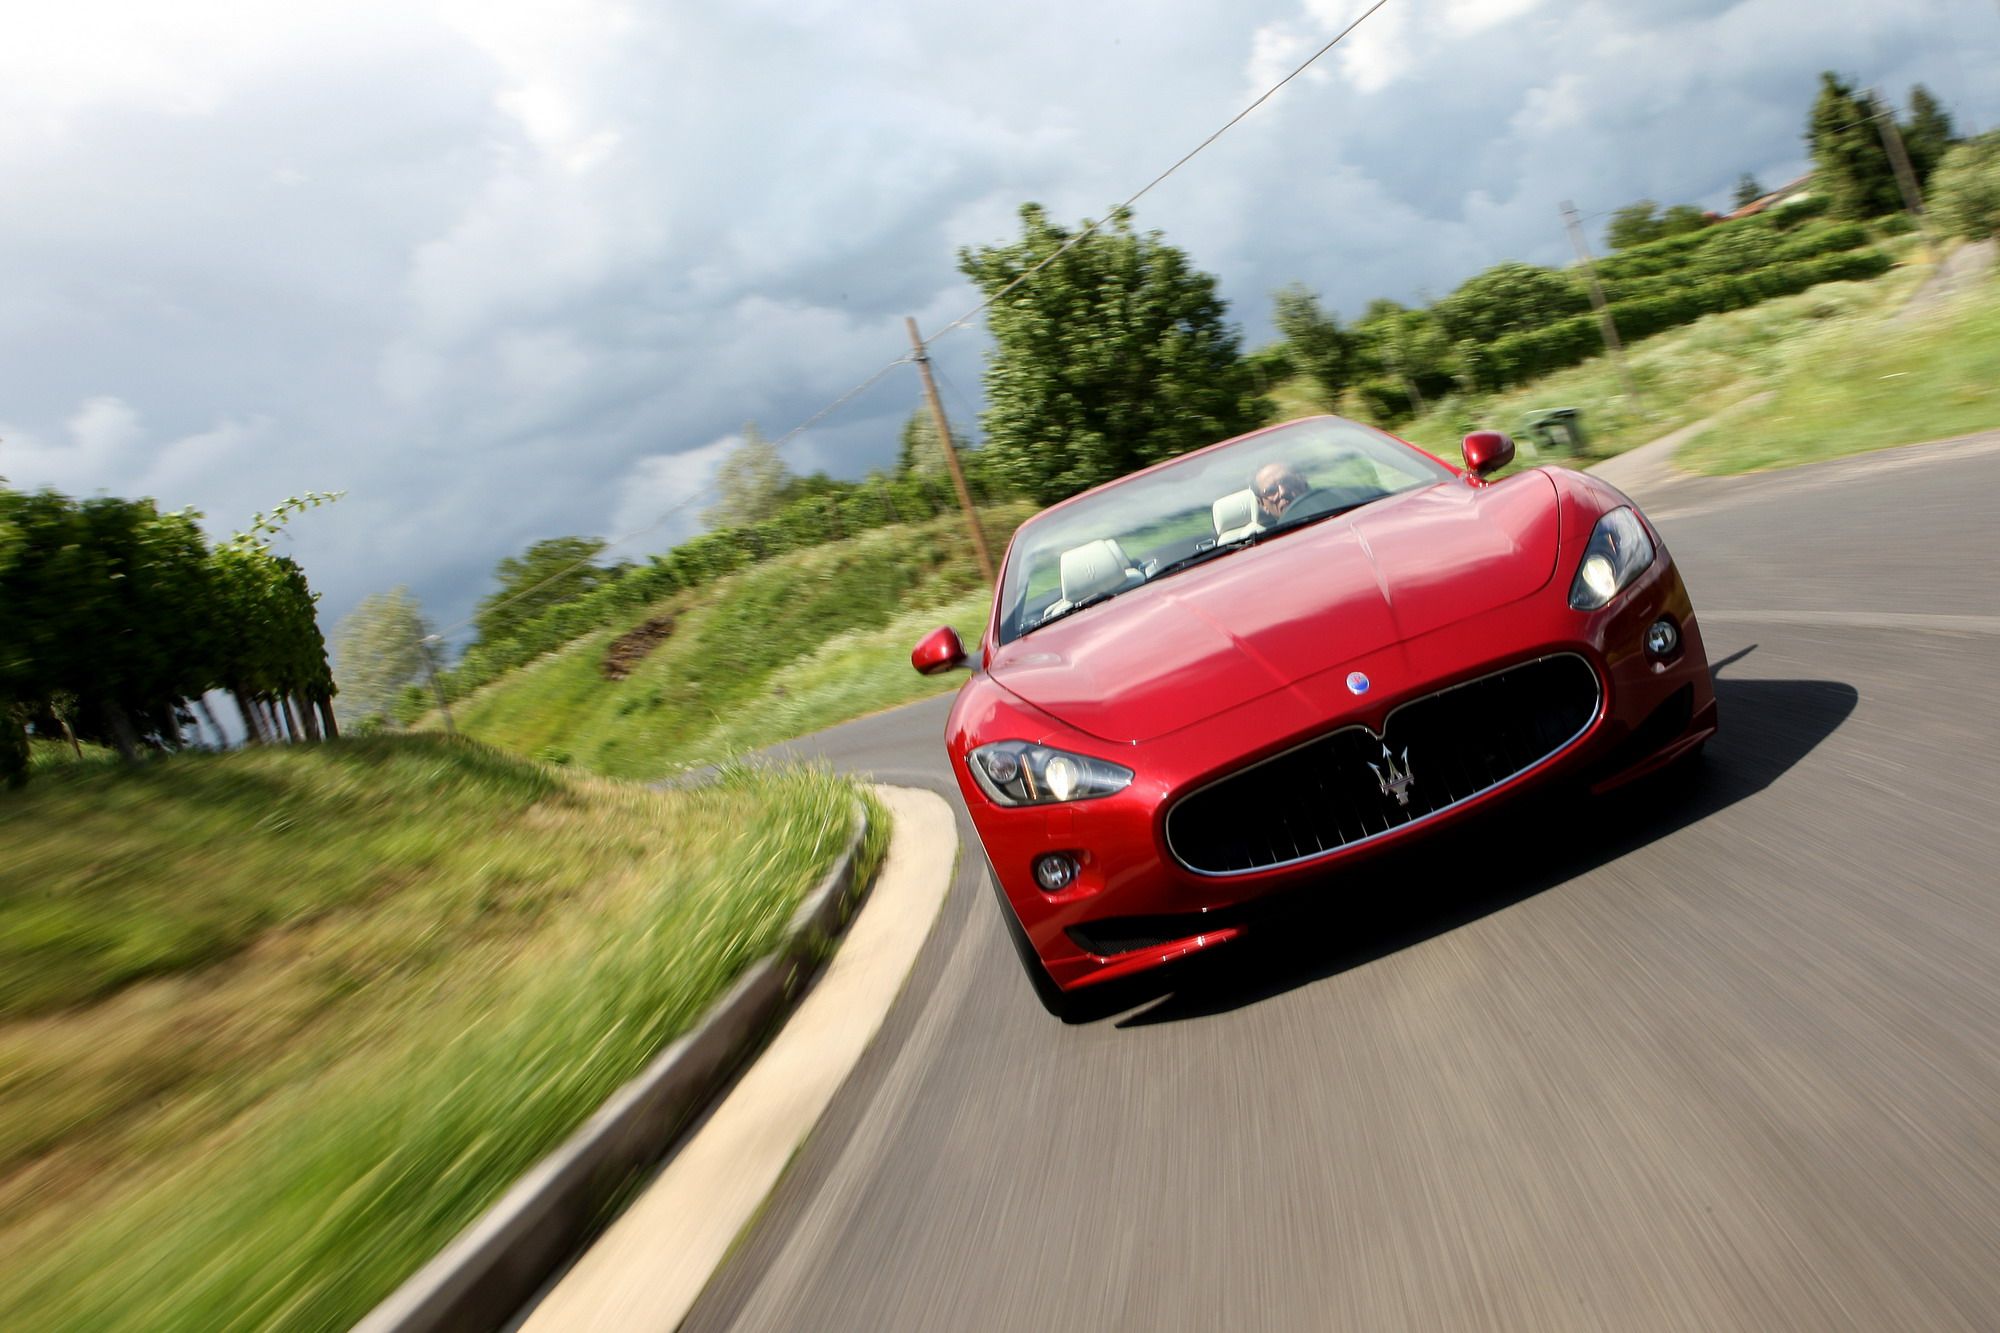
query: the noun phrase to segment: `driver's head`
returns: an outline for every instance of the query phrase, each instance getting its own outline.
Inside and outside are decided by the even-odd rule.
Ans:
[[[1287,507],[1310,488],[1302,473],[1289,462],[1275,461],[1260,468],[1253,479],[1252,488],[1260,509],[1267,518],[1275,520],[1282,517]]]

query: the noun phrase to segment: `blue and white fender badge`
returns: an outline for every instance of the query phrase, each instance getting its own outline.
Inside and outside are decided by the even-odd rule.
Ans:
[[[1368,677],[1359,671],[1348,673],[1346,680],[1347,688],[1355,695],[1365,694],[1370,688],[1371,683]]]

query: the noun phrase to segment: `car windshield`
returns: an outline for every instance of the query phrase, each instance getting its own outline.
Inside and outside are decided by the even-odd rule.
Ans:
[[[1324,519],[1383,497],[1452,478],[1450,468],[1372,428],[1334,418],[1314,417],[1156,468],[1031,520],[1016,534],[1001,582],[998,640],[1003,644],[1111,597],[1318,519]]]

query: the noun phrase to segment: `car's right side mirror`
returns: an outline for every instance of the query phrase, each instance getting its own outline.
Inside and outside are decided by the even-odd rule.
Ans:
[[[965,665],[966,657],[961,639],[951,626],[942,626],[925,636],[911,652],[911,663],[915,670],[924,675],[939,674]]]
[[[1462,440],[1462,452],[1467,471],[1481,481],[1486,480],[1490,474],[1503,468],[1513,461],[1515,454],[1515,444],[1509,436],[1499,431],[1481,430],[1468,433]]]

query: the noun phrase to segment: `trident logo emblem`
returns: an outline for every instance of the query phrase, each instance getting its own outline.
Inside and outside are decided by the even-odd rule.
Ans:
[[[1388,768],[1385,776],[1382,768],[1371,762],[1366,764],[1376,776],[1381,793],[1395,796],[1399,807],[1407,807],[1409,803],[1409,789],[1413,781],[1413,774],[1409,763],[1407,747],[1401,752],[1402,767],[1399,772],[1396,758],[1384,743],[1381,757]]]

